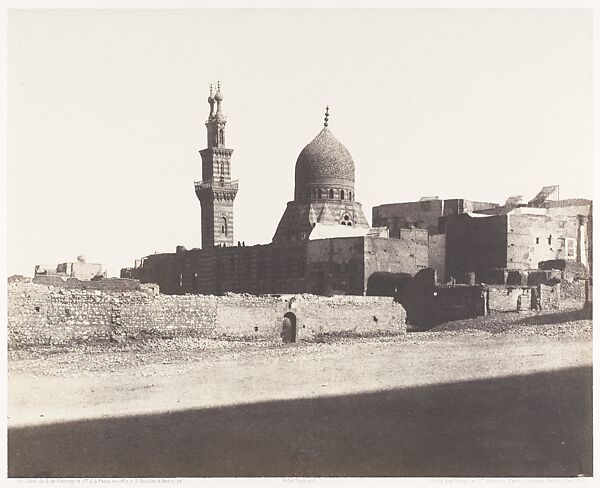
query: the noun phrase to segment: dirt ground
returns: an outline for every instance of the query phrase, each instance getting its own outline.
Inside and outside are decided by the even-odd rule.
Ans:
[[[510,313],[448,323],[426,332],[412,332],[403,337],[341,338],[324,343],[285,345],[185,339],[79,347],[61,350],[40,349],[9,352],[8,408],[10,477],[78,476],[548,476],[591,475],[591,402],[592,324],[590,317],[580,310],[529,314]]]

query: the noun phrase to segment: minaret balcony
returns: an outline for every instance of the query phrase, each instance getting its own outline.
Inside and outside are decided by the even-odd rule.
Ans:
[[[213,181],[209,181],[205,182],[201,181],[195,181],[195,188],[196,192],[201,191],[199,190],[211,188],[218,189],[238,190],[238,180],[228,181],[222,181],[217,180]]]

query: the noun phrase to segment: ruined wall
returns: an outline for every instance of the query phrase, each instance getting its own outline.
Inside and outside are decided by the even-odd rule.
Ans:
[[[418,229],[401,229],[400,238],[394,239],[374,237],[350,237],[282,242],[265,245],[186,250],[180,246],[175,253],[158,254],[147,256],[139,267],[122,269],[121,276],[138,279],[143,283],[158,283],[161,293],[179,295],[188,293],[221,295],[227,292],[259,294],[288,294],[309,293],[326,295],[341,294],[362,295],[366,293],[369,276],[376,272],[400,272],[414,274],[428,265],[427,231]]]
[[[372,207],[373,226],[388,226],[390,230],[390,237],[398,237],[401,228],[409,228],[413,227],[428,230],[429,234],[445,233],[445,219],[440,217],[455,215],[468,212],[473,212],[498,207],[498,204],[460,199],[433,199],[421,201],[386,204]]]
[[[461,213],[476,212],[487,209],[497,208],[499,205],[496,203],[475,201],[460,199],[444,199],[443,214],[444,216],[460,214]]]
[[[121,305],[138,306],[141,302],[149,300],[150,296],[140,292],[130,292],[121,296],[117,294],[108,294],[99,290],[57,289],[42,284],[8,284],[8,342],[10,347],[37,344],[62,344],[74,342],[101,340],[110,340],[114,326],[113,314]]]
[[[414,275],[421,270],[428,267],[428,234],[426,230],[418,229],[400,229],[400,239],[376,238],[364,238],[364,279],[363,290],[367,292],[369,279],[373,274],[382,272]]]
[[[528,208],[517,208],[507,215],[476,216],[465,214],[445,217],[446,223],[446,252],[447,274],[455,277],[458,282],[464,282],[464,273],[473,272],[479,275],[486,269],[495,268],[503,268],[511,270],[519,270],[536,269],[541,261],[566,259],[576,261],[580,258],[579,247],[580,222],[578,216],[546,216],[546,209]],[[586,248],[580,252],[587,253]]]
[[[259,294],[274,293],[298,293],[310,291],[306,275],[306,257],[308,241],[294,241],[278,244],[200,249],[187,250],[179,247],[177,252],[151,255],[143,259],[142,266],[122,270],[121,275],[136,278],[145,283],[159,283],[161,292],[167,294],[222,294],[226,292]]]
[[[84,289],[93,290],[116,291],[138,291],[142,289],[138,280],[121,278],[106,278],[99,280],[89,281],[81,280],[74,278],[69,278],[65,280],[57,276],[46,276],[43,275],[32,278],[32,283],[47,285],[68,289]]]
[[[492,284],[505,285],[507,281],[508,275],[508,271],[504,268],[490,268],[479,270],[476,274],[476,282],[482,284]]]
[[[540,284],[537,288],[540,297],[540,301],[542,309],[550,309],[559,308],[563,304],[563,300],[561,294],[561,285],[559,284],[550,286],[544,284]]]
[[[465,282],[465,274],[469,272],[479,273],[488,268],[506,268],[507,242],[506,236],[507,220],[507,215],[473,217],[467,214],[460,214],[446,217],[446,273],[448,277],[453,277],[460,283]]]
[[[507,258],[506,267],[510,269],[526,269],[537,268],[539,262],[543,261],[561,259],[577,259],[576,245],[579,227],[579,221],[577,217],[552,217],[547,215],[509,214],[507,223],[508,227],[507,238]],[[573,239],[574,255],[568,257],[567,248],[567,239]]]
[[[483,287],[479,286],[457,286],[455,287],[439,287],[435,289],[434,296],[431,305],[435,311],[436,318],[436,322],[440,322],[470,318],[481,316],[486,314],[486,300]]]
[[[428,267],[432,268],[436,271],[438,282],[443,283],[446,281],[446,258],[445,254],[446,242],[446,238],[445,234],[436,234],[428,236]]]
[[[570,260],[558,260],[542,261],[538,263],[539,270],[552,270],[557,272],[559,279],[567,281],[572,281],[575,279],[585,279],[589,276],[587,268],[584,264]]]
[[[111,292],[97,290],[56,288],[32,283],[10,283],[8,287],[8,343],[10,348],[19,348],[34,345],[60,345],[93,342],[121,341],[149,337],[192,337],[215,338],[230,337],[280,342],[284,314],[290,312],[296,314],[298,340],[309,340],[316,334],[330,333],[367,334],[405,333],[405,312],[401,305],[386,297],[321,297],[309,295],[297,295],[284,297],[241,295],[212,296],[202,295],[155,295],[141,291]]]
[[[72,262],[70,263],[62,263],[57,266],[57,272],[61,273],[62,272],[73,278],[81,280],[90,280],[96,276],[103,275],[104,272],[102,264],[89,263],[85,262]]]
[[[560,296],[562,300],[581,303],[585,302],[586,296],[586,282],[583,280],[575,280],[577,281],[567,282],[565,281],[560,283]]]
[[[547,208],[549,215],[561,217],[567,216],[572,217],[577,217],[580,221],[580,226],[581,244],[583,244],[583,249],[579,248],[578,250],[581,262],[586,265],[589,270],[593,269],[593,206],[591,200],[583,199],[568,199],[555,202],[550,200],[543,205]]]
[[[348,293],[346,294],[362,295],[365,289],[364,279],[365,271],[363,260],[363,256],[365,248],[365,238],[361,237],[347,238],[321,239],[308,242],[306,257],[307,262],[308,292],[326,295]]]
[[[303,296],[297,301],[292,302],[290,311],[297,315],[298,333],[300,339],[310,339],[322,334],[340,334],[377,335],[383,333],[393,333],[402,334],[406,332],[406,313],[403,307],[394,301],[393,297],[367,297],[349,296],[321,297],[313,296]]]
[[[390,237],[399,237],[400,229],[414,227],[427,230],[430,233],[437,233],[438,229],[438,218],[442,216],[443,212],[443,201],[438,199],[422,201],[386,204],[373,207],[372,214],[373,227],[384,226],[388,226],[390,230]]]
[[[487,285],[488,301],[488,308],[490,312],[498,312],[517,311],[519,296],[521,296],[522,306],[529,309],[531,305],[531,289],[527,287],[488,286]]]

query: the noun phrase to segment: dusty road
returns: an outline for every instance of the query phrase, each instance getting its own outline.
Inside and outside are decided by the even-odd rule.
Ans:
[[[293,346],[231,345],[221,348],[136,350],[117,354],[107,351],[12,357],[9,368],[9,475],[18,477],[269,476],[571,476],[591,473],[591,321],[579,320],[565,324],[532,318],[527,329],[515,315],[495,334],[478,322],[430,333],[410,334],[406,339],[388,338]]]

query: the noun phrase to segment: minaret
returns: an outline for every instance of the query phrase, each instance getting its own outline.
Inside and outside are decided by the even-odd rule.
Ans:
[[[202,159],[202,182],[195,182],[195,191],[201,205],[201,222],[202,248],[208,248],[221,245],[232,246],[234,241],[233,234],[233,205],[238,189],[238,181],[231,181],[231,156],[234,150],[225,147],[225,134],[226,118],[223,114],[221,105],[223,100],[219,81],[213,98],[213,88],[211,83],[208,101],[210,108],[210,113],[205,125],[207,129],[207,148],[200,151]],[[216,101],[216,113],[214,107]]]

